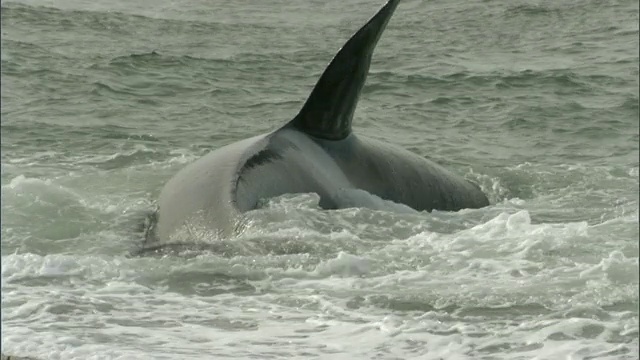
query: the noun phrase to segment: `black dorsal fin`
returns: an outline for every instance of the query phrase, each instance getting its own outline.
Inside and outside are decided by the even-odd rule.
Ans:
[[[293,127],[300,131],[319,138],[331,140],[342,140],[351,133],[352,118],[362,89],[368,74],[373,51],[380,37],[400,0],[389,0],[368,22],[351,37],[335,56],[323,73],[297,116],[287,124],[287,127]]]

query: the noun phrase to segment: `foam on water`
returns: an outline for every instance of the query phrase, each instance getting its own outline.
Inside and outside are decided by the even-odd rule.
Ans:
[[[131,258],[120,256],[88,256],[77,253],[41,256],[29,253],[4,255],[2,268],[3,304],[3,349],[16,353],[55,358],[192,358],[266,356],[328,356],[422,358],[475,358],[499,353],[501,358],[583,356],[600,354],[603,359],[632,355],[638,343],[628,341],[637,336],[638,254],[625,254],[613,243],[603,241],[595,231],[607,224],[569,223],[534,223],[528,210],[481,210],[489,220],[481,221],[470,219],[446,232],[429,231],[433,221],[428,214],[399,214],[359,208],[328,212],[317,210],[317,195],[304,195],[276,198],[255,215],[256,226],[231,242],[250,244],[230,257],[204,252],[193,257]],[[261,217],[269,223],[278,212],[313,220],[306,223],[292,221],[261,227]],[[411,234],[391,235],[384,221],[405,222],[397,228],[414,229]]]

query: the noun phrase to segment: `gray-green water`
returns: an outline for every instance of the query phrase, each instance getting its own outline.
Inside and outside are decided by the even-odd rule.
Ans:
[[[141,258],[127,256],[141,241],[137,226],[167,180],[184,165],[222,145],[279,127],[295,115],[320,73],[342,43],[382,5],[382,1],[138,1],[26,0],[2,1],[2,351],[53,359],[200,359],[223,358],[428,359],[634,359],[638,358],[638,1],[541,0],[537,1],[405,1],[399,6],[375,53],[370,76],[354,120],[354,131],[406,147],[480,183],[493,202],[485,209],[412,215],[356,209],[319,211],[315,194],[283,196],[251,214],[255,225],[238,238],[216,242],[221,252]]]

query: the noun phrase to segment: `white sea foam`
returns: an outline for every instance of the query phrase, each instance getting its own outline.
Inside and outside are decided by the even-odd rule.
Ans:
[[[349,229],[325,233],[293,226],[262,235],[273,240],[255,243],[252,249],[227,259],[206,253],[194,258],[137,258],[18,254],[3,256],[3,309],[4,327],[3,348],[10,352],[43,357],[90,358],[169,358],[168,353],[194,359],[233,354],[241,357],[253,354],[301,357],[315,356],[368,358],[377,354],[407,358],[449,358],[470,359],[499,353],[504,358],[574,356],[600,352],[604,358],[633,353],[636,343],[619,342],[638,333],[637,318],[629,308],[603,308],[631,302],[637,294],[638,261],[612,249],[597,264],[566,261],[575,245],[592,249],[599,244],[590,238],[590,228],[585,222],[548,224],[534,222],[528,211],[502,212],[484,222],[450,234],[423,230],[407,238],[375,243],[354,236]],[[279,240],[307,250],[300,253],[276,255],[269,251]],[[309,207],[322,223],[322,215],[351,216],[350,212],[324,212]],[[64,337],[45,330],[56,323],[64,331]],[[292,205],[286,201],[272,205],[271,212]],[[345,251],[340,248],[355,242],[364,245]],[[243,240],[258,239],[249,233]],[[314,201],[304,197],[291,201]],[[417,221],[410,214],[406,221]]]

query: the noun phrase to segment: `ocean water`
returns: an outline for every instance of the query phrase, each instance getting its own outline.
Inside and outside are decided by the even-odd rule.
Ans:
[[[270,201],[251,214],[252,226],[236,239],[212,240],[213,250],[156,256],[130,256],[142,242],[140,225],[166,181],[182,167],[219,146],[277,128],[294,116],[336,50],[382,5],[382,1],[152,1],[20,0],[1,3],[2,353],[46,359],[314,359],[638,359],[638,219],[639,157],[638,1],[565,0],[402,1],[380,41],[354,121],[355,132],[403,146],[479,183],[492,202],[484,209],[416,214],[355,208],[321,212],[316,194],[287,195]]]

